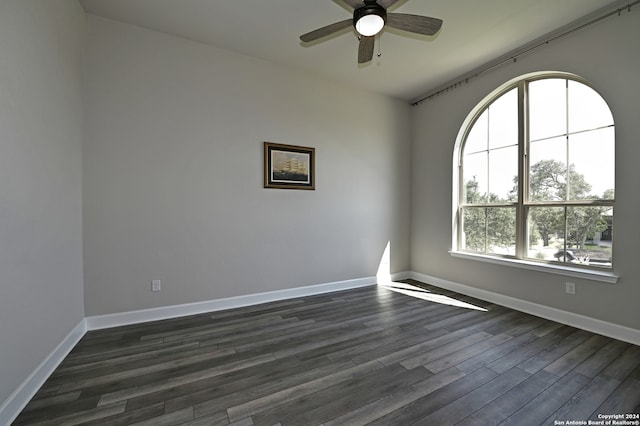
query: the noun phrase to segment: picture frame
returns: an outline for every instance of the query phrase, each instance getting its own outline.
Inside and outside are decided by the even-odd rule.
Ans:
[[[309,190],[315,190],[315,148],[267,142],[264,142],[264,188],[290,189]]]

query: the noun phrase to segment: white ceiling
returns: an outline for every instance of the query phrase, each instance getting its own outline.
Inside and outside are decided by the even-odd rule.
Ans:
[[[605,7],[612,7],[621,2],[616,0],[400,0],[389,11],[437,17],[444,21],[441,31],[433,37],[411,35],[395,30],[384,29],[380,36],[382,56],[364,65],[357,65],[358,42],[354,30],[345,30],[337,35],[309,45],[300,42],[299,35],[329,24],[350,18],[352,11],[339,0],[80,0],[86,12],[212,45],[291,67],[308,71],[364,89],[407,100],[411,100],[483,64],[544,35]],[[376,41],[376,55],[380,49]]]

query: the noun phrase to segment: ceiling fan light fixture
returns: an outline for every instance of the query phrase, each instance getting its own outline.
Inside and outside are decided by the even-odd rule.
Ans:
[[[364,36],[373,36],[380,32],[384,26],[384,21],[381,16],[375,15],[366,15],[359,19],[356,23],[356,29],[358,33]]]
[[[354,27],[359,34],[367,37],[376,35],[382,30],[386,22],[386,10],[374,2],[354,11]]]

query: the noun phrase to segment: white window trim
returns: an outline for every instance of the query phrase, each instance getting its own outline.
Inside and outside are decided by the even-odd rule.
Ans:
[[[534,79],[538,77],[554,76],[560,78],[566,78],[584,81],[577,75],[565,72],[551,72],[545,71],[522,75],[508,81],[491,92],[476,105],[467,116],[461,126],[455,141],[453,163],[452,208],[452,248],[449,252],[451,256],[457,258],[541,272],[600,282],[614,284],[618,282],[619,276],[612,270],[605,271],[576,267],[565,264],[555,264],[539,262],[522,259],[496,256],[488,254],[475,253],[455,250],[458,246],[458,221],[460,186],[460,166],[462,152],[461,147],[465,140],[466,135],[471,125],[484,110],[488,103],[500,96],[520,81]]]
[[[477,261],[505,266],[513,267],[541,272],[549,273],[576,278],[594,281],[614,284],[618,282],[619,275],[609,271],[603,271],[587,269],[558,264],[538,263],[538,262],[519,259],[494,256],[468,252],[450,251],[451,256],[457,258]]]

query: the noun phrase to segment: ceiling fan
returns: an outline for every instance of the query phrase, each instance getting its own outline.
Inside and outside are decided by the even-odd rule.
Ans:
[[[327,36],[344,29],[353,26],[359,35],[358,63],[362,64],[371,61],[374,51],[375,37],[386,25],[393,28],[409,32],[426,35],[434,35],[439,31],[443,23],[440,19],[410,14],[394,13],[387,13],[387,9],[400,0],[342,0],[354,9],[353,18],[331,24],[300,36],[302,42],[311,42]]]

